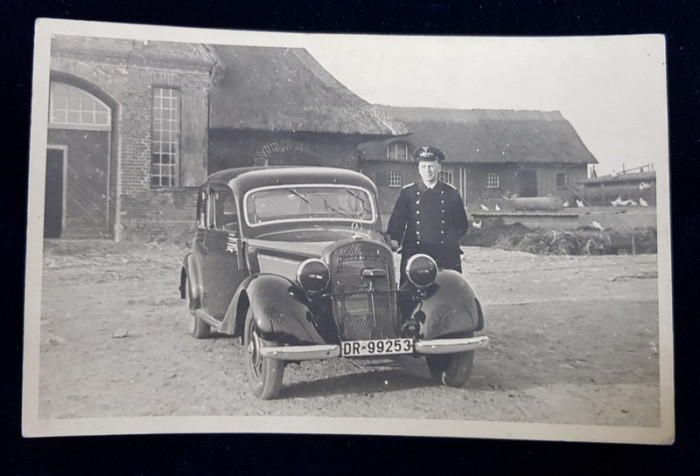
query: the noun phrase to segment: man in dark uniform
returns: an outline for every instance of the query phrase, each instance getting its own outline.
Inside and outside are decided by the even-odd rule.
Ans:
[[[461,273],[461,252],[458,240],[466,233],[468,226],[466,211],[458,191],[452,186],[438,180],[441,167],[441,163],[445,158],[444,154],[436,147],[422,147],[415,151],[414,158],[417,162],[421,180],[403,187],[395,205],[389,221],[387,232],[390,236],[394,250],[401,242],[401,280],[404,281],[406,263],[411,256],[420,253],[425,253],[432,257],[440,268],[452,269]]]

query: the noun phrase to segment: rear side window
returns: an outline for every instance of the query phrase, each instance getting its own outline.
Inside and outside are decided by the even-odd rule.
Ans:
[[[238,229],[238,217],[236,201],[232,191],[225,186],[220,188],[212,189],[210,192],[211,210],[212,218],[210,225],[211,228],[234,231]]]
[[[206,228],[207,224],[207,214],[208,200],[207,202],[208,194],[206,188],[200,189],[197,201],[197,209],[196,220],[198,228]]]

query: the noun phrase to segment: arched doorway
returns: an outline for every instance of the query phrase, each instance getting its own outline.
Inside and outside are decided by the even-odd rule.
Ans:
[[[47,154],[44,237],[49,238],[103,238],[111,236],[110,221],[110,165],[112,122],[112,108],[93,94],[83,89],[61,81],[52,81],[50,85],[49,122]]]
[[[256,155],[256,164],[267,165],[286,165],[290,166],[307,165],[322,165],[319,157],[311,151],[307,142],[295,140],[282,140],[270,143],[260,148]]]

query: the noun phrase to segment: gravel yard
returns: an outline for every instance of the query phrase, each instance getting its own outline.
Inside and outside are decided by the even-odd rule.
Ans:
[[[477,353],[471,378],[461,390],[433,385],[424,360],[410,357],[380,361],[334,360],[288,365],[278,400],[258,401],[248,391],[244,351],[238,339],[219,336],[198,341],[187,334],[189,313],[178,292],[180,263],[187,249],[173,244],[146,244],[59,240],[44,242],[39,391],[39,419],[141,416],[259,415],[408,418],[655,427],[660,425],[658,336],[657,255],[541,256],[512,251],[465,247],[464,268],[483,304],[490,347]]]

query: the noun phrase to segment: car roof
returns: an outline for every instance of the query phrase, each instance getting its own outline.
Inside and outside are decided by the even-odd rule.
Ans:
[[[227,185],[240,193],[260,186],[310,183],[335,183],[359,186],[370,189],[376,194],[376,186],[368,177],[358,172],[341,168],[305,166],[269,166],[265,167],[247,167],[222,170],[209,175],[208,183],[218,183]]]

